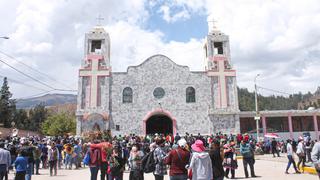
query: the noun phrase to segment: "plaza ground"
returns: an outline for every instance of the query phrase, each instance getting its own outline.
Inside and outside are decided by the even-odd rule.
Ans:
[[[288,175],[284,173],[286,166],[286,159],[284,156],[279,158],[274,158],[270,155],[266,155],[262,156],[257,156],[255,167],[256,175],[260,177],[256,178],[250,178],[248,179],[269,180],[275,179],[284,180],[316,180],[319,178],[315,175],[307,174],[308,173],[302,174],[294,174],[293,168],[291,167]],[[52,177],[48,176],[49,172],[48,170],[40,170],[41,175],[36,175],[32,176],[32,180],[90,180],[90,173],[88,168],[79,170],[62,170],[58,171],[58,176]],[[244,170],[243,172],[242,160],[238,161],[239,166],[236,172],[236,179],[245,179]],[[152,174],[145,174],[145,180],[153,180],[154,178]],[[129,173],[127,170],[124,175],[124,180],[129,180]],[[9,179],[13,180],[13,175],[11,172]],[[169,180],[169,176],[166,176],[165,180]],[[98,176],[98,180],[101,178]]]

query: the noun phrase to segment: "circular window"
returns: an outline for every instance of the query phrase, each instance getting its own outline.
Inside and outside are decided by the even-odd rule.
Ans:
[[[158,87],[154,89],[153,94],[155,98],[159,99],[163,97],[164,97],[165,93],[164,89],[160,87]]]

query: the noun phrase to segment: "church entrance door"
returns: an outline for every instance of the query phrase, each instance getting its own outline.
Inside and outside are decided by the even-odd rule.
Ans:
[[[170,133],[173,134],[173,122],[171,118],[167,116],[162,114],[157,114],[159,115],[154,115],[147,119],[146,124],[146,134],[154,134],[156,133],[161,134],[165,134],[165,135]]]

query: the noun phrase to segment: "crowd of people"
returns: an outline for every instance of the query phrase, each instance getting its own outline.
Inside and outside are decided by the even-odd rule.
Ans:
[[[302,172],[306,161],[311,161],[315,163],[316,169],[320,163],[319,159],[320,155],[320,142],[312,142],[310,138],[299,138],[297,142],[290,140],[285,142],[274,139],[258,142],[251,136],[247,134],[229,135],[220,133],[208,136],[194,135],[186,133],[185,135],[165,135],[158,134],[143,136],[132,135],[110,137],[110,135],[104,136],[96,136],[95,138],[87,139],[71,137],[50,137],[46,138],[32,137],[26,138],[10,137],[0,142],[0,180],[7,179],[9,170],[15,169],[15,180],[31,180],[32,175],[39,175],[39,169],[48,169],[50,176],[54,176],[58,174],[59,169],[77,169],[87,166],[90,168],[91,180],[96,180],[100,170],[100,180],[122,180],[125,170],[129,171],[129,180],[144,180],[144,173],[152,173],[155,180],[163,180],[167,174],[171,180],[184,180],[188,179],[197,180],[220,180],[226,178],[236,179],[236,172],[238,168],[238,164],[237,155],[241,155],[245,177],[257,177],[254,170],[255,160],[255,154],[264,153],[272,153],[274,157],[280,156],[280,153],[287,153],[288,160],[288,164],[285,172],[289,174],[288,170],[292,163],[296,173]],[[299,158],[297,166],[294,159],[294,152]]]

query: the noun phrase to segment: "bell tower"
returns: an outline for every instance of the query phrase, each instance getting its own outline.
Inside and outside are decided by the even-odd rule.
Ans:
[[[213,109],[217,110],[238,111],[239,107],[238,106],[237,90],[236,81],[236,71],[232,68],[231,61],[230,52],[229,37],[219,30],[216,25],[216,21],[212,19],[208,19],[208,34],[205,39],[204,48],[206,66],[205,68],[208,76],[211,77],[212,95],[212,105]]]
[[[93,130],[93,126],[98,126],[100,130],[105,130],[109,128],[107,122],[109,118],[110,110],[110,101],[111,77],[110,54],[110,40],[109,35],[102,26],[98,25],[85,34],[84,57],[81,62],[81,67],[79,70],[78,95],[77,102],[77,133],[79,136],[82,132],[91,131]],[[104,117],[102,118],[95,118],[97,117]]]

